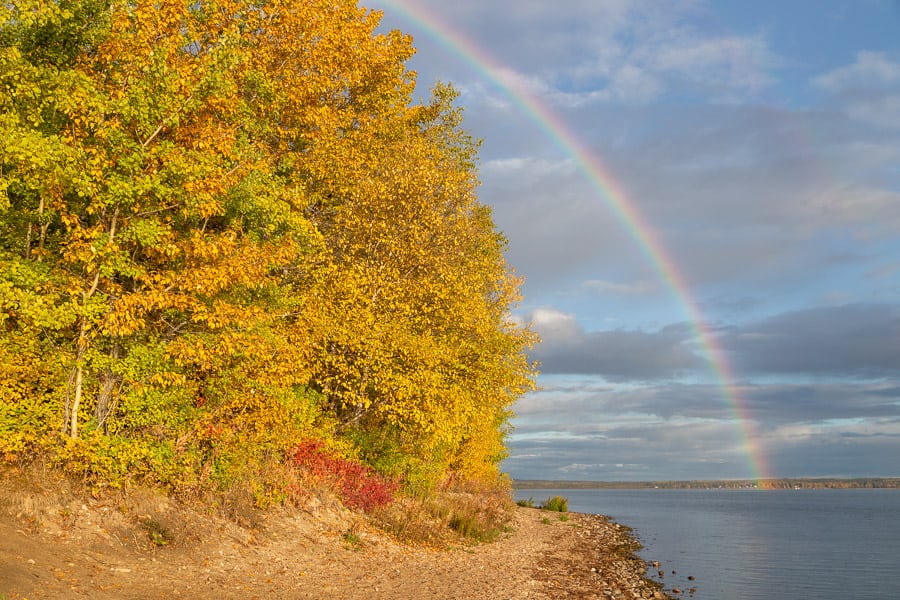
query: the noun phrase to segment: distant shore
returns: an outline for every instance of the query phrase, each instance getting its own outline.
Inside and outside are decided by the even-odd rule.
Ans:
[[[755,489],[900,489],[900,478],[787,478],[785,479],[776,479],[702,480],[664,481],[596,481],[574,480],[513,480],[513,487],[518,490],[539,489]]]

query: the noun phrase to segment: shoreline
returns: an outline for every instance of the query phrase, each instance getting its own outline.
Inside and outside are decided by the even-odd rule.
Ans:
[[[189,598],[193,600],[250,599],[378,599],[541,600],[572,599],[655,600],[671,598],[657,584],[645,578],[646,564],[635,554],[639,546],[630,529],[603,516],[583,513],[560,513],[516,506],[508,532],[494,542],[440,549],[398,543],[356,515],[328,505],[314,512],[283,512],[266,515],[259,527],[249,529],[207,514],[201,514],[162,498],[148,498],[138,509],[124,514],[112,503],[78,498],[62,504],[36,504],[23,498],[23,503],[43,507],[24,511],[21,506],[0,506],[0,595],[9,600],[31,600],[65,598],[116,599]],[[171,542],[160,546],[148,543],[146,522],[168,528]]]
[[[636,553],[642,547],[629,527],[620,524],[603,515],[570,512],[560,514],[568,516],[568,522],[576,526],[575,535],[563,535],[561,542],[565,544],[568,537],[572,546],[570,551],[561,553],[569,556],[565,570],[554,569],[552,565],[559,558],[552,553],[545,555],[539,563],[539,568],[551,567],[537,576],[547,586],[550,598],[586,598],[647,599],[658,600],[671,598],[660,584],[646,577],[647,564]]]

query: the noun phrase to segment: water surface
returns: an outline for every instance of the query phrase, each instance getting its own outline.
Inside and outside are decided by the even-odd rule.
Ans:
[[[665,574],[661,581],[668,590],[677,587],[685,591],[695,587],[694,600],[845,600],[849,598],[900,600],[900,490],[884,489],[858,490],[518,490],[516,499],[534,497],[537,502],[557,494],[568,498],[571,511],[603,514],[633,528],[644,548],[639,554],[648,561],[657,560]]]

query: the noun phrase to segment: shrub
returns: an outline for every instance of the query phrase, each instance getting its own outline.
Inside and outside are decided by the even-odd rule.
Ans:
[[[515,502],[520,507],[532,508],[536,507],[535,506],[535,502],[533,497],[529,497],[527,500],[521,499]]]
[[[541,507],[541,509],[558,512],[568,512],[568,499],[559,495],[548,498]]]
[[[330,483],[344,504],[350,508],[368,512],[391,503],[398,487],[397,483],[386,479],[377,473],[373,469],[358,462],[337,456],[329,452],[321,440],[308,440],[295,447],[291,455],[292,462],[314,478]]]

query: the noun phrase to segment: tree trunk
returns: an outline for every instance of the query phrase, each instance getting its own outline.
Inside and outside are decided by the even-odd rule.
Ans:
[[[80,321],[79,336],[77,342],[76,359],[74,383],[74,393],[69,421],[69,433],[72,438],[78,438],[78,412],[83,391],[83,379],[84,359],[88,345],[88,332],[89,328],[86,314],[81,314]],[[99,267],[93,278],[90,288],[82,293],[82,300],[81,304],[82,310],[86,310],[89,301],[98,289],[101,278]],[[119,209],[115,208],[109,228],[109,238],[108,243],[112,243],[116,233],[117,220]],[[105,409],[108,410],[108,397]]]
[[[120,382],[120,377],[114,373],[111,368],[107,368],[102,373],[100,379],[100,385],[95,412],[95,416],[97,420],[98,427],[102,428],[104,433],[107,433],[107,421],[109,414],[115,409],[114,394],[116,386]],[[115,341],[110,351],[109,357],[114,360],[118,358],[121,347],[117,340]]]
[[[80,364],[78,364],[75,369],[74,394],[74,398],[72,403],[69,427],[70,438],[71,436],[75,440],[78,436],[78,412],[82,393],[83,381],[83,370]]]

